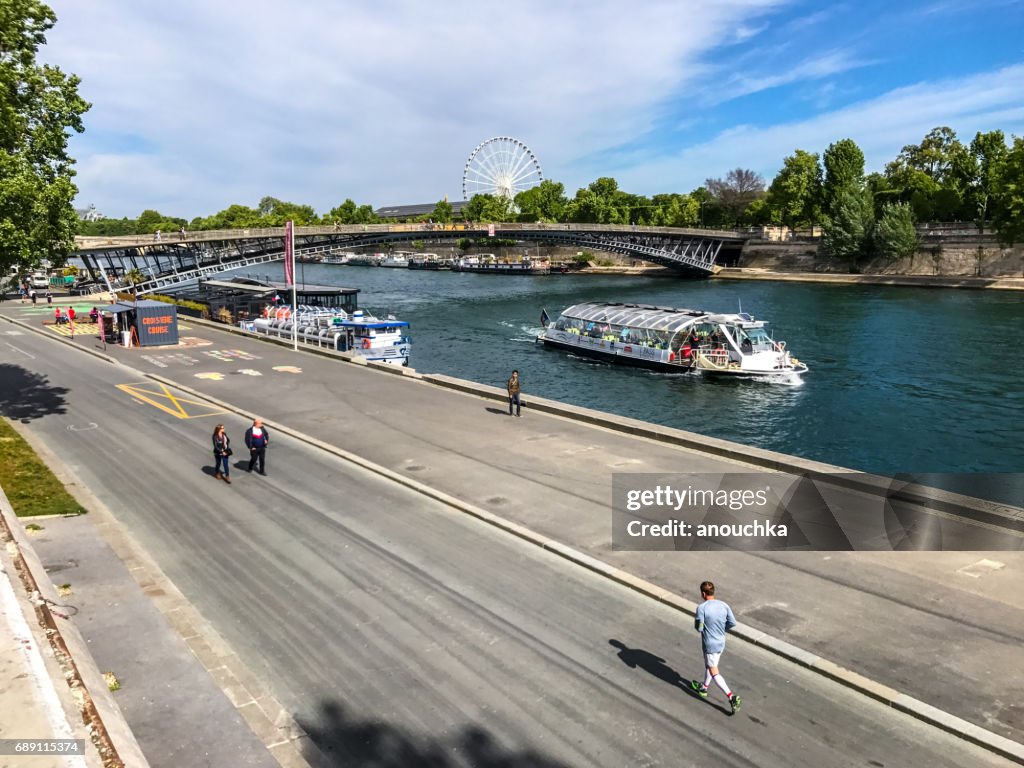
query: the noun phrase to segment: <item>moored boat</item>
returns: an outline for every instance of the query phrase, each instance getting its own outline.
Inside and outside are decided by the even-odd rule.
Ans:
[[[408,366],[411,349],[411,340],[408,334],[409,323],[389,316],[385,319],[379,319],[361,309],[348,313],[339,308],[330,309],[319,307],[299,306],[293,314],[291,306],[266,306],[263,317],[241,323],[242,330],[289,340],[294,336],[303,344],[347,352],[366,359],[395,365]]]
[[[551,268],[550,262],[545,259],[534,259],[527,257],[513,260],[497,258],[494,254],[484,254],[466,255],[456,260],[452,266],[452,271],[472,272],[476,273],[491,274],[544,275],[550,274]]]
[[[809,368],[790,354],[784,342],[772,340],[765,322],[745,313],[724,314],[693,310],[618,303],[589,302],[568,307],[553,322],[544,311],[541,317],[542,331],[537,340],[545,345],[612,362],[676,373],[699,372],[710,375],[795,381]]]

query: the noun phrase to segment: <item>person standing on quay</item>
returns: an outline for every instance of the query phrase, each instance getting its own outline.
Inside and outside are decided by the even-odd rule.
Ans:
[[[265,468],[265,457],[266,449],[269,443],[269,432],[263,425],[262,421],[258,418],[254,420],[253,425],[245,432],[245,442],[250,451],[250,459],[247,471],[252,472],[254,466],[258,463],[258,471],[260,475],[266,475]]]
[[[709,581],[704,581],[699,587],[704,602],[698,606],[695,615],[695,630],[701,633],[703,653],[706,673],[703,683],[696,680],[691,680],[691,687],[701,698],[707,698],[709,685],[713,680],[726,696],[734,714],[740,709],[741,699],[729,687],[719,671],[718,665],[721,656],[725,649],[726,633],[737,624],[729,604],[715,598],[715,585]]]
[[[232,453],[230,446],[230,440],[227,435],[223,424],[217,424],[212,436],[213,449],[215,460],[216,472],[215,479],[223,479],[226,483],[231,484],[229,476],[229,458]]]
[[[507,383],[507,388],[509,400],[509,415],[513,416],[513,405],[515,405],[515,416],[521,416],[520,410],[521,406],[520,402],[521,384],[519,377],[518,370],[514,370],[510,378]]]

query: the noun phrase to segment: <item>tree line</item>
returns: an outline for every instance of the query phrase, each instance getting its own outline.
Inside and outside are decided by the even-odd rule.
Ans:
[[[669,193],[646,196],[623,192],[614,178],[602,177],[568,197],[562,183],[548,180],[509,199],[499,195],[477,194],[462,208],[461,219],[477,222],[517,222],[580,223],[689,227],[782,226],[793,228],[822,226],[826,251],[837,257],[854,260],[876,255],[903,256],[917,248],[916,222],[968,222],[980,230],[992,226],[1008,244],[1024,237],[1024,140],[1016,136],[1009,145],[1002,131],[979,133],[965,146],[950,127],[939,127],[929,132],[919,144],[908,145],[880,172],[865,174],[863,152],[851,138],[832,143],[821,155],[798,149],[783,160],[783,165],[769,185],[754,171],[738,167],[688,193]],[[380,223],[371,205],[358,205],[350,199],[321,215],[310,206],[264,197],[255,208],[235,204],[216,214],[187,221],[147,210],[137,218],[80,223],[79,234],[108,235],[143,234],[162,231],[273,227],[291,219],[300,225],[361,224]],[[404,221],[448,223],[456,219],[451,203],[442,199],[429,214]]]

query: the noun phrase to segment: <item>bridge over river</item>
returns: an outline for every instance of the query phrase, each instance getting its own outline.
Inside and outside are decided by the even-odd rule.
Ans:
[[[749,235],[739,231],[622,225],[515,223],[479,224],[422,224],[418,223],[296,227],[296,251],[299,256],[421,240],[442,240],[501,238],[622,254],[676,269],[684,277],[706,277],[718,271],[718,262],[728,255],[736,255]],[[283,259],[284,227],[201,231],[142,236],[77,238],[72,258],[81,260],[91,280],[106,289],[129,270],[137,269],[148,278],[137,286],[140,294],[167,289],[222,272]]]

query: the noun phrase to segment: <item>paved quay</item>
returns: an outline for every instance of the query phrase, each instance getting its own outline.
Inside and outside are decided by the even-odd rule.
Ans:
[[[969,553],[933,553],[908,568],[906,555],[881,556],[876,553],[843,553],[772,556],[735,553],[619,553],[608,550],[610,475],[611,471],[723,471],[740,465],[702,454],[531,411],[527,404],[524,419],[507,419],[500,404],[389,374],[300,354],[197,325],[187,332],[210,344],[186,350],[107,350],[122,360],[302,431],[571,545],[683,595],[708,574],[729,588],[729,598],[743,621],[989,728],[1011,735],[1019,725],[1015,680],[991,681],[992,670],[1019,667],[1022,607],[1013,585],[1019,583],[1021,563],[1016,553],[998,553],[999,566],[976,578],[962,574],[980,559]],[[886,643],[879,643],[870,618],[877,617],[881,603],[887,616]],[[973,624],[976,610],[993,617],[986,626]],[[936,684],[933,670],[938,664],[945,676]],[[64,356],[64,365],[76,369],[74,357]],[[949,637],[956,637],[954,654],[949,652]]]
[[[720,696],[704,701],[687,694],[686,681],[700,671],[699,645],[689,617],[391,479],[277,430],[267,478],[245,473],[245,459],[235,455],[232,486],[213,479],[208,440],[214,423],[223,422],[236,442],[248,420],[170,386],[162,403],[141,388],[117,389],[113,376],[140,374],[88,355],[70,363],[68,347],[34,334],[0,350],[0,364],[36,378],[18,426],[78,494],[88,489],[90,514],[74,522],[130,535],[167,576],[145,589],[160,606],[162,584],[173,584],[242,661],[235,679],[262,681],[337,768],[403,768],[407,766],[539,768],[598,766],[757,765],[763,768],[883,763],[932,768],[1009,765],[1008,761],[737,638],[729,642],[727,676],[744,697],[744,709],[732,717]],[[52,552],[74,556],[79,531],[54,532],[48,527],[43,536],[69,537]],[[89,587],[88,580],[66,567],[53,575]],[[214,675],[219,654],[194,648]],[[240,712],[251,707],[226,680],[225,687]],[[10,397],[9,376],[0,378],[0,401]],[[136,667],[128,658],[120,662],[130,683]]]

